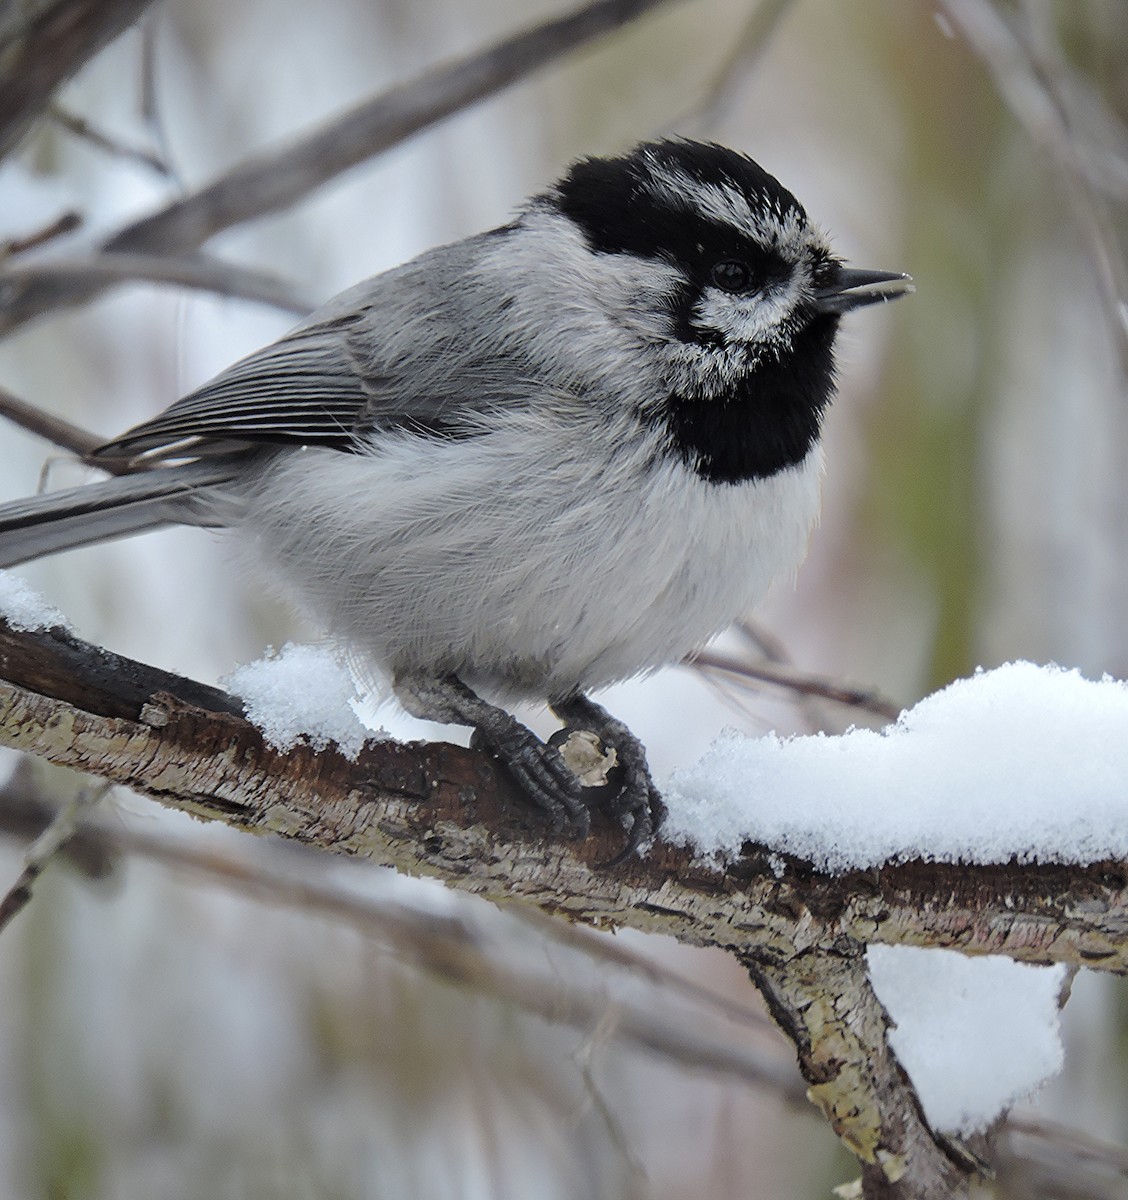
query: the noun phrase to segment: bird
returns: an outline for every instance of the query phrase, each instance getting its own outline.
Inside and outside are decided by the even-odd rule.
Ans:
[[[0,506],[0,566],[172,524],[228,528],[305,611],[392,687],[410,714],[474,729],[473,743],[493,754],[556,831],[586,836],[594,804],[556,746],[543,742],[507,709],[516,699],[546,702],[566,728],[586,730],[614,754],[619,780],[602,803],[626,830],[625,858],[653,838],[666,812],[640,741],[588,693],[681,660],[749,611],[776,578],[796,571],[819,511],[822,421],[835,389],[835,339],[844,314],[912,291],[909,275],[847,267],[795,196],[747,154],[713,143],[665,137],[613,156],[581,158],[501,226],[428,251],[331,299],[283,338],[246,357],[160,413],[94,450],[87,461],[115,472],[110,478]]]

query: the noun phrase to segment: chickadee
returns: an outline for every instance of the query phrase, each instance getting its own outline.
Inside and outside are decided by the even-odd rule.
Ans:
[[[616,752],[623,782],[610,807],[629,830],[628,850],[653,835],[664,811],[638,740],[585,693],[680,660],[752,608],[775,577],[793,571],[803,559],[819,503],[820,421],[834,391],[834,340],[842,313],[906,293],[907,275],[845,268],[794,197],[750,158],[717,145],[669,139],[641,145],[622,157],[582,159],[507,225],[432,251],[337,296],[284,338],[236,364],[162,413],[96,450],[91,460],[126,473],[83,487],[0,506],[0,566],[169,524],[235,527],[321,624],[391,679],[402,704],[418,717],[471,726],[555,825],[586,834],[589,816],[579,782],[562,757],[493,701],[545,698],[562,722],[591,730]]]

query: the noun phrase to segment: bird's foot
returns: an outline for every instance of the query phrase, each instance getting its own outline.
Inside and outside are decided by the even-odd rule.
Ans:
[[[547,745],[506,711],[482,699],[455,676],[437,677],[409,676],[396,680],[396,691],[406,708],[416,716],[474,727],[471,746],[494,754],[528,798],[548,816],[556,833],[569,827],[578,838],[586,837],[590,828],[590,808],[603,807],[622,823],[628,834],[625,847],[604,866],[613,866],[630,857],[657,832],[667,812],[650,774],[643,746],[625,725],[593,701],[579,694],[551,702],[552,711],[568,726]]]
[[[667,811],[650,773],[644,747],[624,723],[615,718],[598,704],[580,694],[551,703],[552,709],[565,723],[596,735],[605,748],[614,752],[616,766],[602,776],[615,785],[611,793],[593,788],[586,789],[593,804],[605,804],[611,814],[620,820],[629,833],[626,845],[606,866],[616,865],[632,855],[658,831]]]
[[[570,828],[578,838],[586,837],[590,828],[590,811],[581,798],[582,785],[558,749],[543,742],[508,712],[482,699],[454,675],[439,678],[410,676],[396,679],[396,691],[404,706],[414,715],[447,723],[473,726],[471,747],[485,750],[497,758],[521,790],[549,819],[555,833]]]
[[[590,829],[590,812],[581,798],[582,786],[576,775],[569,767],[559,749],[543,742],[531,731],[502,710],[496,710],[509,719],[509,723],[491,721],[488,728],[481,724],[476,725],[471,740],[471,747],[486,750],[498,759],[528,798],[549,817],[554,832],[560,832],[569,825],[578,838],[586,837]]]

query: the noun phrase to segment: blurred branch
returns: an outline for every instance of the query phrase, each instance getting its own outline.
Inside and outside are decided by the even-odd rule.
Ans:
[[[511,962],[509,927],[491,933],[490,922],[473,918],[472,910],[452,915],[385,896],[362,895],[303,870],[291,855],[283,864],[276,855],[236,859],[153,830],[138,831],[117,824],[87,822],[76,829],[70,806],[59,809],[36,796],[26,778],[17,787],[0,787],[0,831],[27,837],[31,827],[37,832],[36,846],[66,818],[66,837],[75,855],[104,862],[125,853],[192,874],[262,903],[278,904],[343,923],[379,941],[401,961],[438,978],[550,1022],[590,1033],[610,1018],[610,1031],[617,1039],[687,1069],[706,1071],[745,1085],[768,1088],[802,1110],[806,1108],[803,1088],[785,1055],[755,1049],[705,1027],[709,1018],[735,1019],[724,999],[698,986],[690,993],[696,1009],[687,1020],[676,1021],[656,1016],[653,1003],[630,1002],[609,996],[604,981],[595,986],[576,976],[537,973],[531,961]],[[645,972],[658,993],[682,982],[638,955],[625,955],[614,964],[633,973]],[[555,937],[563,922],[537,932],[607,966],[599,943],[579,944]],[[312,860],[323,870],[325,860]],[[738,1012],[746,1019],[751,1009]]]
[[[759,1011],[736,1003],[605,937],[523,906],[511,906],[508,916],[532,925],[547,941],[584,955],[602,974],[598,986],[582,984],[573,973],[556,972],[548,984],[533,971],[531,956],[521,955],[513,966],[512,937],[498,910],[475,905],[454,916],[377,893],[358,895],[346,885],[324,881],[325,858],[282,857],[270,843],[254,843],[237,859],[194,844],[166,830],[132,828],[121,821],[87,820],[76,827],[63,854],[85,873],[100,879],[122,855],[134,856],[207,881],[254,900],[348,924],[363,935],[377,939],[403,961],[452,985],[465,987],[548,1022],[622,1042],[684,1069],[702,1070],[735,1084],[767,1089],[798,1112],[813,1114],[802,1082],[779,1039],[777,1047],[747,1047],[739,1032],[766,1020]],[[1076,1194],[1107,1200],[1119,1200],[1128,1177],[1128,1151],[1043,1119],[1011,1116],[1001,1130],[992,1164],[1002,1185],[1022,1183],[1029,1195],[1057,1196],[1068,1181]],[[19,838],[37,838],[58,816],[58,805],[40,795],[26,758],[13,777],[0,787],[0,833]],[[653,987],[653,995],[625,1007],[608,988],[608,969],[644,976]],[[655,1017],[654,1004],[670,993],[688,998],[698,1010],[672,1020]],[[701,1022],[714,1016],[738,1025],[729,1035],[708,1032]],[[1044,1189],[1030,1187],[1034,1179],[1047,1181]]]
[[[171,177],[171,172],[167,164],[156,155],[141,148],[123,144],[95,127],[83,117],[64,109],[59,104],[51,104],[46,113],[52,121],[74,135],[113,156],[137,163],[148,168],[166,179]]]
[[[82,223],[82,216],[77,212],[72,210],[64,212],[34,232],[19,238],[10,239],[0,247],[0,263],[10,257],[39,247],[59,237],[78,229]]]
[[[855,688],[822,677],[806,673],[785,664],[765,662],[754,663],[713,650],[703,650],[698,652],[685,664],[706,673],[717,673],[747,681],[765,682],[799,695],[827,700],[872,714],[886,721],[895,721],[902,710],[872,689]]]
[[[58,258],[0,271],[0,311],[18,309],[28,296],[44,289],[76,293],[117,283],[147,282],[209,292],[221,296],[249,300],[303,316],[311,310],[312,302],[298,294],[292,285],[272,274],[228,263],[202,255],[179,257],[145,253],[103,252],[87,258],[62,259]]]
[[[187,254],[224,229],[290,207],[332,178],[517,81],[580,46],[632,21],[672,0],[597,0],[564,17],[553,19],[449,65],[434,68],[412,82],[397,86],[281,149],[251,157],[208,186],[123,229],[104,244],[103,250],[116,253]],[[0,307],[0,336],[52,309],[84,303],[103,291],[113,280],[92,277],[79,281],[41,280],[11,303]]]
[[[30,901],[34,884],[50,862],[76,834],[80,814],[104,797],[112,785],[106,782],[94,787],[82,788],[73,799],[59,809],[26,852],[24,867],[15,882],[0,899],[0,932]]]
[[[864,977],[863,952],[870,942],[954,947],[969,953],[1001,953],[1029,963],[1060,962],[1128,973],[1128,864],[1007,864],[974,866],[914,861],[834,877],[763,847],[746,846],[727,863],[704,864],[691,849],[661,843],[612,870],[602,866],[620,845],[621,832],[610,818],[595,813],[592,835],[576,845],[553,841],[485,754],[446,744],[368,743],[356,762],[301,746],[277,753],[241,715],[239,699],[87,645],[61,629],[15,632],[0,624],[0,743],[144,792],[169,807],[249,831],[267,832],[414,873],[430,874],[502,904],[516,900],[595,925],[624,925],[736,951],[765,990],[778,1024],[796,1044],[811,1093],[845,1143],[864,1161],[865,1196],[901,1200],[965,1194],[976,1160],[928,1132],[896,1059],[883,1043],[885,1018]]]
[[[729,686],[720,688],[723,694],[730,695],[733,683],[750,691],[755,683],[765,683],[789,691],[805,717],[810,731],[831,731],[831,724],[822,713],[822,706],[812,701],[824,700],[863,712],[887,722],[895,721],[900,714],[900,707],[871,688],[852,688],[840,682],[804,672],[795,667],[781,641],[768,630],[746,618],[735,625],[732,631],[740,634],[760,658],[756,661],[712,648],[700,651],[683,661],[683,665],[698,672],[706,680],[712,682],[722,681]]]
[[[758,64],[769,42],[793,5],[795,0],[759,0],[738,39],[717,71],[705,94],[697,104],[674,123],[677,128],[702,136],[724,116],[726,111],[732,104],[737,86]]]
[[[105,440],[59,417],[51,415],[21,399],[0,386],[0,415],[20,427],[81,458],[86,457]]]
[[[174,161],[158,97],[157,78],[158,45],[156,13],[151,13],[141,22],[140,75],[140,115],[167,175],[181,192],[185,190],[183,181]]]
[[[1044,1197],[1048,1200],[1122,1200],[1128,1192],[1128,1152],[1122,1147],[1099,1141],[1085,1133],[1039,1118],[1011,1116],[1004,1128],[997,1147],[994,1163],[998,1179],[1006,1195]]]
[[[152,0],[57,0],[44,4],[11,4],[0,28],[0,159],[10,153],[47,105],[54,90],[77,72],[90,58],[136,21]]]
[[[1062,99],[1062,107],[1068,114],[1073,152],[1077,155],[1079,165],[1092,186],[1111,200],[1128,203],[1128,128],[1088,77],[1069,61],[1063,52],[1057,34],[1060,15],[1054,0],[1020,0],[1021,20],[1016,12],[1012,29],[1036,68],[1047,73],[1055,91]]]
[[[653,985],[691,1000],[744,1027],[754,1024],[769,1027],[773,1032],[779,1032],[762,1010],[730,1000],[707,987],[677,972],[667,969],[652,958],[625,948],[621,942],[588,927],[561,921],[543,910],[515,905],[512,914],[519,920],[534,927],[543,936],[569,949],[575,950],[606,966],[622,969],[643,977]]]
[[[1009,17],[988,0],[939,0],[939,5],[988,68],[1003,99],[1033,141],[1050,155],[1060,168],[1089,246],[1089,251],[1123,371],[1128,375],[1128,270],[1103,199],[1096,194],[1091,174],[1079,148],[1075,93],[1069,87],[1060,47],[1039,42],[1013,12]]]

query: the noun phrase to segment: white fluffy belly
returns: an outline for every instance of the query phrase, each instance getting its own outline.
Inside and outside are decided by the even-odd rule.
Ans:
[[[611,454],[593,453],[591,438],[519,437],[509,433],[447,443],[389,437],[371,457],[311,448],[275,459],[248,494],[244,527],[254,534],[261,556],[275,568],[314,617],[385,673],[453,673],[500,696],[554,697],[593,688],[675,661],[750,610],[777,576],[794,570],[802,560],[817,512],[821,453],[817,447],[801,464],[768,479],[739,485],[706,484],[680,463],[656,456],[653,441],[618,439]]]

